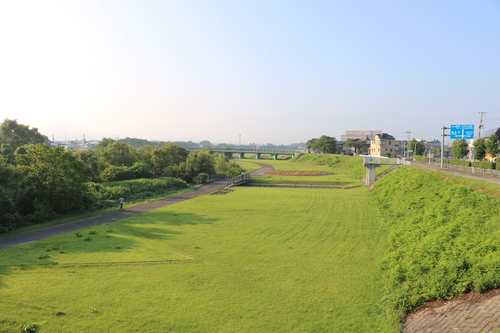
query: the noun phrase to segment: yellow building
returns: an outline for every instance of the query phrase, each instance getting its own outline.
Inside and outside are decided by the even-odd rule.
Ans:
[[[370,141],[370,145],[369,154],[373,156],[390,157],[396,157],[401,147],[397,144],[396,140],[393,136],[386,133],[376,134],[372,140]]]

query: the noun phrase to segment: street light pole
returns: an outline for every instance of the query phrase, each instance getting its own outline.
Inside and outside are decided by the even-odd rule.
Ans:
[[[445,130],[450,128],[443,126],[442,129],[442,134],[441,151],[441,158],[440,167],[443,168],[444,166],[444,140],[445,136],[450,136],[446,134],[445,135]]]

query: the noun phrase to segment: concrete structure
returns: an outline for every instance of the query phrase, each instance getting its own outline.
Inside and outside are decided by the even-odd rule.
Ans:
[[[248,149],[244,148],[240,149],[236,148],[235,149],[231,148],[211,148],[215,152],[223,153],[226,157],[231,158],[234,154],[238,154],[238,158],[242,159],[247,154],[255,154],[255,159],[260,159],[262,154],[268,154],[272,156],[274,160],[278,160],[278,155],[289,155],[293,157],[300,153],[305,153],[305,151],[295,150],[266,149]],[[204,148],[186,148],[187,151],[199,151]]]
[[[361,139],[365,140],[367,137],[370,141],[374,139],[375,135],[380,134],[382,134],[381,130],[346,130],[346,134],[345,135],[341,135],[340,141],[346,141],[349,139]]]
[[[410,162],[402,159],[390,158],[377,157],[371,156],[363,156],[363,166],[367,168],[366,172],[365,185],[369,185],[375,182],[376,178],[376,168],[382,165],[410,165]]]
[[[376,134],[373,140],[370,141],[370,147],[369,154],[373,156],[392,157],[396,157],[399,153],[400,148],[396,140],[393,136],[386,133]]]

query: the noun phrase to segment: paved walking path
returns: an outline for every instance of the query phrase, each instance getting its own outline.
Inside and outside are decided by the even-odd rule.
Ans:
[[[446,333],[450,332],[465,333],[483,333],[481,332],[493,333],[500,332],[500,290],[496,289],[482,295],[473,293],[466,295],[460,299],[447,302],[438,302],[430,307],[421,310],[411,314],[407,317],[403,327],[403,333]],[[419,163],[412,163],[412,165],[442,172],[458,176],[481,180],[497,184],[500,184],[500,179],[492,177],[451,170]]]
[[[65,224],[55,226],[35,231],[0,239],[0,249],[8,248],[13,246],[36,241],[57,235],[71,232],[97,225],[109,223],[149,211],[174,204],[179,202],[215,192],[215,191],[224,189],[227,185],[225,180],[218,180],[199,186],[193,191],[183,193],[170,197],[145,204],[135,206],[121,210],[90,218]],[[260,163],[255,163],[262,167],[252,172],[252,176],[259,176],[264,174],[264,172],[276,170],[272,166]]]
[[[90,218],[35,231],[5,238],[0,239],[0,249],[8,248],[17,245],[31,242],[43,239],[57,235],[67,233],[97,225],[109,223],[136,215],[145,212],[167,206],[203,195],[209,194],[218,190],[223,190],[226,186],[226,180],[216,180],[198,187],[193,191],[182,193],[174,196],[148,203],[135,206],[121,210]]]

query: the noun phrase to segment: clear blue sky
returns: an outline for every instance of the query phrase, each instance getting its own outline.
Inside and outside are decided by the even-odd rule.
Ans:
[[[325,135],[339,137],[347,130],[380,130],[405,139],[410,129],[414,138],[439,139],[442,125],[479,124],[479,112],[485,112],[484,121],[485,130],[500,126],[500,0],[486,0],[290,1],[256,0],[248,1],[186,0],[178,1],[124,0],[40,1],[0,1],[0,117],[12,119],[39,129],[44,134],[57,140],[81,138],[134,137],[155,140],[184,140],[238,143],[240,134],[242,143],[287,144]]]

